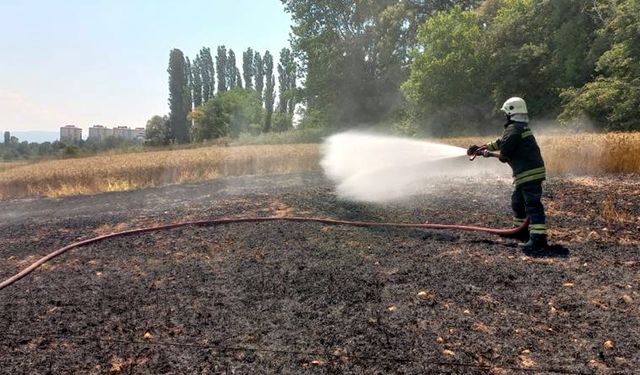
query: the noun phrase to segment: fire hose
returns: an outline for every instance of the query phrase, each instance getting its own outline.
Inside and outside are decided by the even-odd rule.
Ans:
[[[239,218],[223,218],[180,222],[169,224],[137,228],[108,234],[75,242],[52,252],[33,263],[22,271],[0,283],[1,290],[15,283],[52,259],[70,250],[112,238],[189,226],[211,226],[238,223],[282,221],[297,222],[313,222],[331,225],[346,225],[360,227],[387,227],[444,230],[457,230],[488,233],[505,237],[516,237],[527,229],[529,224],[528,220],[518,228],[495,229],[477,226],[450,224],[418,223],[364,222],[311,217],[241,217]]]

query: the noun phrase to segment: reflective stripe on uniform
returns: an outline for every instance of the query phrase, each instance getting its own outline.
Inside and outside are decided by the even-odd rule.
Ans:
[[[520,226],[527,220],[524,218],[514,218],[513,220],[513,224],[516,226]]]
[[[535,234],[546,234],[547,232],[547,228],[546,224],[531,224],[529,227],[529,229],[530,233]]]
[[[542,179],[546,178],[546,170],[544,166],[542,167],[536,168],[520,173],[515,176],[515,182],[516,186],[526,182]]]
[[[528,130],[522,133],[521,134],[521,138],[525,138],[529,136],[532,136],[533,134],[531,130]]]

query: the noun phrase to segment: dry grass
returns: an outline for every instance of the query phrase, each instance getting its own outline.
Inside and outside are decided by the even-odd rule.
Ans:
[[[23,161],[11,162],[6,162],[0,161],[0,173],[3,172],[7,171],[14,168],[25,165],[28,163]]]
[[[554,174],[584,174],[597,175],[605,173],[640,173],[640,133],[608,133],[604,134],[576,134],[546,135],[536,136],[542,151],[547,169]],[[491,139],[473,138],[454,138],[443,140],[447,143],[466,148],[469,144],[485,142]]]
[[[121,191],[175,183],[208,180],[226,176],[234,176],[250,174],[269,174],[286,173],[311,170],[317,167],[319,156],[319,145],[300,144],[300,145],[221,147],[208,147],[193,149],[96,156],[78,159],[54,160],[15,167],[0,173],[0,199],[7,199],[40,196],[56,197],[112,191]]]

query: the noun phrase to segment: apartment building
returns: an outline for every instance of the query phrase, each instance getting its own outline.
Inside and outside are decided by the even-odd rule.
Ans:
[[[66,125],[60,128],[60,141],[70,143],[78,142],[82,140],[82,129],[73,125]]]

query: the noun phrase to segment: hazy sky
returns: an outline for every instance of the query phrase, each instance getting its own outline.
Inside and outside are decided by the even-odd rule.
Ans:
[[[168,82],[167,67],[170,49],[178,48],[192,58],[202,46],[211,47],[215,60],[215,48],[222,43],[236,52],[240,70],[242,51],[251,46],[262,53],[268,48],[276,58],[280,49],[287,46],[291,20],[279,0],[5,0],[0,0],[0,44],[2,51],[0,58],[0,130],[56,130],[63,124],[73,124],[86,128],[93,124],[143,126],[152,115],[167,113]]]

